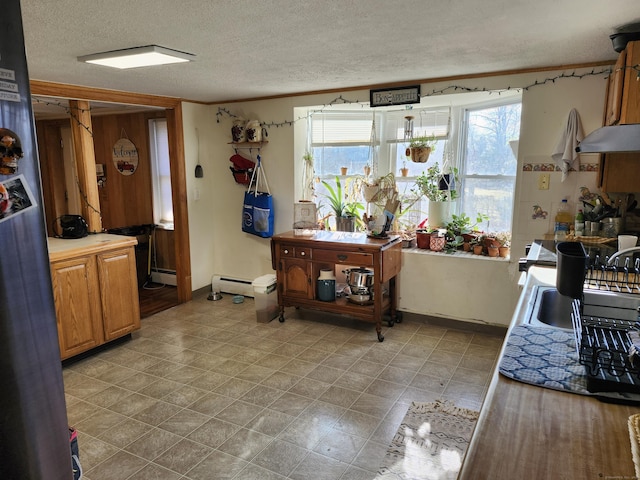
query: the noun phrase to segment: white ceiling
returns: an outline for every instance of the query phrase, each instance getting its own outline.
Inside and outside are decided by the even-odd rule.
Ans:
[[[21,0],[29,74],[31,79],[183,98],[191,101],[213,102],[383,84],[536,67],[560,66],[612,60],[617,57],[609,38],[619,27],[640,21],[640,0],[627,0],[333,0],[101,0]],[[88,54],[151,44],[196,54],[195,63],[121,70],[80,63],[76,58]]]

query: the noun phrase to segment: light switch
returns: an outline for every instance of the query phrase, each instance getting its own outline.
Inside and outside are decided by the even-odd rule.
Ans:
[[[548,173],[541,173],[538,178],[538,189],[541,190],[549,190],[550,174]]]

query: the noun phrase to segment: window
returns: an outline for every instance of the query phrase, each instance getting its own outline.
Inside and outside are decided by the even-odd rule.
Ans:
[[[474,220],[478,212],[490,216],[489,224],[482,224],[481,228],[497,231],[510,230],[517,161],[508,143],[519,138],[521,102],[521,95],[514,93],[489,103],[485,94],[459,94],[428,98],[431,106],[409,109],[368,109],[310,112],[309,117],[306,144],[313,155],[316,200],[322,216],[329,214],[323,180],[333,186],[336,176],[340,176],[343,187],[354,177],[362,177],[366,165],[372,168],[371,178],[377,178],[393,171],[403,210],[398,220],[401,228],[414,228],[427,217],[429,201],[414,194],[415,178],[437,162],[441,169],[458,168],[462,187],[458,189],[459,197],[456,201],[455,211],[467,213]],[[405,130],[407,116],[413,116],[413,136],[434,135],[438,142],[426,163],[414,163],[405,154],[411,138]],[[376,206],[368,205],[368,214],[374,214]],[[408,170],[407,176],[402,176],[400,171],[405,166]],[[342,175],[340,167],[347,167],[347,175]],[[371,130],[375,119],[375,132]]]
[[[463,187],[460,209],[474,219],[477,212],[481,212],[490,216],[487,229],[491,231],[510,231],[513,209],[517,162],[516,156],[509,143],[519,138],[521,110],[521,103],[517,102],[465,110],[463,129],[464,133],[462,144],[461,178]]]
[[[154,223],[158,226],[168,229],[173,229],[174,225],[170,167],[167,123],[166,119],[150,119],[149,124],[150,150],[152,179]]]

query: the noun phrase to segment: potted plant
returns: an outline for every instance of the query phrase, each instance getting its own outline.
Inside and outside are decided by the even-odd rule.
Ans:
[[[487,234],[484,238],[484,246],[487,252],[490,257],[499,257],[499,252],[500,242],[497,238],[497,232],[492,232]]]
[[[457,190],[440,190],[440,183],[442,175],[438,162],[436,162],[424,172],[417,177],[415,181],[415,191],[420,193],[426,197],[429,201],[429,215],[428,213],[429,226],[432,228],[444,227],[450,218],[450,209],[451,201],[457,197]]]
[[[474,222],[472,222],[471,218],[464,213],[459,214],[461,215],[452,214],[452,220],[446,224],[447,231],[451,237],[462,236],[467,243],[472,238],[477,236],[477,229],[480,223],[488,219],[487,215],[478,212]]]
[[[359,211],[364,209],[363,205],[359,202],[348,199],[349,195],[343,192],[342,185],[340,181],[340,177],[336,175],[335,184],[335,188],[323,179],[322,183],[326,188],[328,193],[324,196],[328,201],[333,215],[336,219],[336,230],[341,231],[355,231],[356,220],[359,216]]]
[[[406,165],[406,161],[407,160],[403,161],[403,167],[399,169],[402,177],[407,177],[408,175],[409,170],[407,166]]]
[[[499,256],[505,258],[509,257],[510,253],[511,232],[503,231],[504,232],[499,232],[495,235],[496,239],[499,243],[499,247],[498,248],[499,252]]]
[[[472,247],[473,254],[478,255],[482,255],[484,250],[484,240],[485,236],[483,235],[478,235],[478,236],[471,240],[470,243],[471,249]]]
[[[411,139],[408,150],[412,161],[418,163],[427,163],[430,154],[437,144],[437,141],[434,135],[429,136],[423,135]]]

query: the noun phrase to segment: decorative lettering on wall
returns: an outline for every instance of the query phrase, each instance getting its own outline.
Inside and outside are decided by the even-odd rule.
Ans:
[[[138,154],[136,146],[127,138],[120,138],[114,145],[112,151],[112,157],[114,165],[121,174],[128,176],[134,173],[138,166]]]

